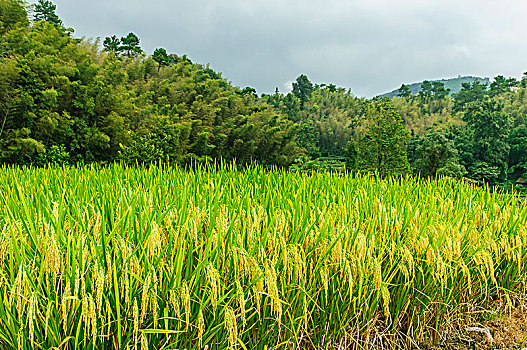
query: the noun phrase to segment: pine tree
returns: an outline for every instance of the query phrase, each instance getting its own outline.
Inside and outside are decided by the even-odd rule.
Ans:
[[[55,14],[56,9],[56,5],[50,1],[44,0],[38,0],[37,4],[35,4],[34,11],[34,21],[38,21],[42,20],[51,23],[56,26],[62,26],[62,22],[56,13]]]
[[[170,60],[169,56],[167,52],[164,48],[156,48],[154,52],[152,56],[152,57],[158,64],[158,73],[162,66],[168,66],[170,62]]]
[[[143,52],[140,46],[140,41],[138,37],[134,33],[130,33],[125,37],[120,38],[121,44],[119,48],[119,51],[123,52],[129,57],[134,57],[139,54]]]
[[[111,36],[113,37],[106,37],[103,43],[104,49],[104,51],[116,53],[118,53],[121,45],[121,40],[115,35]]]
[[[407,85],[403,84],[402,84],[400,88],[398,90],[398,97],[410,97],[412,93],[411,92],[410,88]]]

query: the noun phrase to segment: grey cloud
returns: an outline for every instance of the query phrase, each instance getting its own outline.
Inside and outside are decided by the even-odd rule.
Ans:
[[[195,62],[208,63],[236,85],[256,87],[259,92],[271,92],[278,86],[283,92],[285,84],[304,72],[315,82],[332,82],[351,89],[356,95],[371,96],[399,87],[401,83],[468,74],[486,76],[501,74],[519,76],[525,69],[526,44],[523,37],[527,27],[522,17],[527,8],[522,0],[486,1],[462,0],[325,0],[215,0],[178,1],[158,0],[145,1],[103,0],[82,1],[74,0],[56,0],[59,14],[67,25],[74,27],[78,36],[103,37],[114,34],[123,35],[131,31],[137,33],[145,50],[152,52],[155,47],[164,47],[171,52],[188,54]]]

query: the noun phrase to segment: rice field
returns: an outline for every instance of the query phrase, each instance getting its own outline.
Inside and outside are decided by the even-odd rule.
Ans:
[[[437,342],[441,333],[461,320],[466,311],[500,299],[511,303],[525,292],[527,229],[527,209],[514,194],[497,193],[444,178],[435,182],[413,179],[384,179],[328,173],[307,175],[264,170],[255,167],[240,171],[231,165],[215,165],[189,170],[167,167],[133,168],[117,165],[104,168],[93,167],[36,169],[0,167],[0,349],[277,349],[410,348],[416,344]]]

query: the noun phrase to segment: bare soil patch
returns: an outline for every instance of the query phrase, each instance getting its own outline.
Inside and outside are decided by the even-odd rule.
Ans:
[[[431,347],[427,346],[419,347],[422,349],[439,350],[437,349],[484,350],[521,349],[527,349],[527,307],[520,307],[512,310],[506,313],[497,314],[492,320],[478,322],[459,330],[455,335],[447,336],[447,340],[440,344]],[[492,339],[488,339],[490,334]]]

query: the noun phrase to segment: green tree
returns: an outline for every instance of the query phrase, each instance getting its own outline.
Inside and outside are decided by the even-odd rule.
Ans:
[[[462,83],[462,87],[458,94],[454,94],[454,105],[453,109],[455,112],[463,110],[469,103],[483,100],[487,94],[487,85],[483,84],[478,81],[472,83]]]
[[[306,75],[302,74],[296,80],[293,84],[292,94],[301,100],[302,105],[306,103],[309,99],[314,89],[312,82],[310,81]]]
[[[118,53],[121,45],[121,40],[115,35],[111,36],[113,37],[106,37],[103,42],[104,50],[105,51],[109,52]]]
[[[520,177],[527,177],[527,125],[522,124],[512,130],[509,143],[510,144],[509,163],[509,168],[508,172],[510,177],[515,180]]]
[[[495,96],[506,93],[510,92],[513,87],[515,87],[519,85],[519,83],[516,79],[512,78],[506,78],[501,75],[499,75],[494,78],[494,81],[490,84],[490,88],[489,92],[491,96]]]
[[[364,130],[363,135],[357,141],[358,165],[359,170],[371,172],[375,172],[382,176],[391,175],[399,175],[409,171],[409,165],[406,150],[409,134],[400,116],[388,99],[381,99],[373,102],[371,107],[365,117],[363,126]]]
[[[422,98],[428,99],[432,96],[433,92],[433,84],[429,81],[426,80],[422,82],[421,87],[419,94]]]
[[[5,59],[0,64],[0,139],[2,139],[6,125],[9,125],[12,118],[13,111],[16,106],[16,100],[15,98],[19,93],[18,87],[16,86],[16,82],[19,77],[19,69],[16,60],[12,59]]]
[[[307,154],[308,155],[313,158],[316,158],[320,156],[319,138],[320,136],[318,131],[317,133],[315,122],[312,120],[305,120],[297,124],[296,130],[297,138],[297,142],[300,147],[304,149]]]
[[[257,92],[255,88],[249,87],[248,86],[243,89],[239,91],[236,91],[237,94],[250,96],[253,98],[257,99],[258,97]]]
[[[522,88],[526,88],[527,86],[527,72],[524,72],[522,76],[521,80],[519,84]]]
[[[432,84],[432,92],[434,97],[438,99],[442,99],[448,96],[450,92],[450,89],[446,89],[444,83],[440,81],[434,81]]]
[[[279,101],[279,106],[278,110],[283,113],[287,115],[290,120],[296,123],[300,122],[302,119],[302,104],[299,98],[292,93],[290,93],[285,96]]]
[[[353,170],[357,170],[358,162],[358,153],[357,146],[354,140],[351,140],[348,144],[348,146],[346,150],[346,156],[345,165],[346,169],[351,171]]]
[[[53,145],[41,153],[37,153],[33,162],[36,166],[44,166],[52,164],[55,165],[64,165],[70,163],[70,158],[69,154],[65,149],[63,145],[59,146]]]
[[[130,58],[138,55],[142,53],[143,52],[140,46],[140,40],[134,33],[130,33],[125,37],[120,38],[121,44],[119,47],[119,52],[124,52],[126,56]]]
[[[457,178],[460,178],[467,173],[464,166],[459,163],[458,152],[453,141],[440,131],[433,131],[420,138],[415,139],[410,142],[416,144],[412,147],[408,147],[409,152],[408,156],[411,160],[411,164],[417,172],[424,177],[435,177],[438,175],[444,175]],[[412,148],[412,154],[409,153]]]
[[[147,136],[139,137],[134,134],[132,140],[129,144],[125,145],[121,145],[121,150],[119,153],[119,159],[124,162],[132,165],[137,164],[146,164],[155,162],[164,159],[162,152],[158,149],[156,147],[154,140]]]
[[[39,0],[34,6],[34,21],[46,21],[56,26],[62,26],[62,22],[56,13],[56,5],[50,1],[46,0]]]
[[[13,28],[18,24],[27,25],[28,23],[27,17],[27,13],[25,8],[25,4],[19,0],[0,0],[0,34],[5,32]]]
[[[472,162],[467,167],[471,177],[477,180],[483,180],[493,183],[506,180],[508,167],[507,162],[510,150],[509,137],[512,122],[509,114],[504,111],[504,103],[488,98],[483,101],[469,104],[463,118],[473,133],[472,150]]]
[[[162,48],[156,48],[154,52],[152,56],[152,57],[158,64],[158,73],[162,66],[168,66],[170,62],[170,59],[166,49]]]
[[[0,139],[0,161],[4,163],[13,164],[30,164],[39,158],[39,154],[45,153],[45,146],[39,141],[29,136],[31,132],[29,128],[22,128],[18,130],[7,130],[7,138]]]
[[[411,95],[411,91],[410,89],[407,85],[403,84],[402,84],[400,88],[398,90],[398,97],[410,97]]]
[[[337,92],[337,86],[334,84],[328,84],[326,88],[331,92]]]

